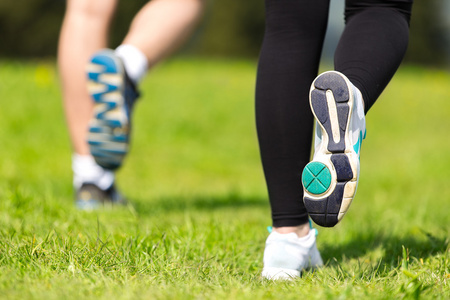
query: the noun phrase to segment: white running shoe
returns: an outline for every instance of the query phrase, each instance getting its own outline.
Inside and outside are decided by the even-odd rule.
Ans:
[[[303,170],[302,179],[304,190],[304,203],[310,217],[316,224],[327,227],[335,226],[343,217],[347,211],[356,193],[360,169],[360,155],[361,143],[366,134],[364,107],[362,96],[359,90],[341,73],[334,71],[329,71],[318,76],[312,84],[310,92],[310,105],[316,121],[315,142],[315,149],[313,159]]]
[[[311,229],[307,236],[300,238],[295,233],[281,234],[274,231],[268,236],[264,253],[264,267],[262,273],[262,277],[272,280],[289,280],[300,276],[302,270],[322,266],[323,262],[319,252],[316,246],[316,231]]]

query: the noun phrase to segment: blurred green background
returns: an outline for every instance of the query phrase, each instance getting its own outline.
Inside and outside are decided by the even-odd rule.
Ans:
[[[158,65],[142,82],[142,98],[134,114],[132,151],[118,175],[118,186],[132,203],[124,209],[103,210],[93,213],[78,211],[73,204],[70,142],[64,119],[57,68],[55,62],[57,40],[65,7],[65,0],[0,0],[0,104],[0,240],[0,299],[298,299],[300,295],[312,299],[449,299],[450,260],[448,199],[450,194],[450,147],[448,114],[450,110],[449,68],[450,0],[416,0],[411,27],[410,46],[404,63],[367,118],[368,134],[361,157],[362,168],[357,197],[344,221],[333,229],[321,229],[317,242],[327,267],[290,284],[272,284],[260,279],[267,225],[271,224],[269,207],[257,144],[254,116],[254,90],[256,62],[264,30],[264,0],[209,0],[205,17],[193,37],[179,52],[181,56]],[[331,0],[329,29],[323,53],[326,60],[320,71],[326,70],[343,25],[343,0]],[[146,0],[122,0],[111,33],[110,47],[117,46],[125,34],[133,16]]]
[[[190,42],[181,49],[180,53],[192,55],[239,57],[257,57],[262,39],[264,27],[264,0],[208,0],[208,6],[204,19]],[[65,0],[0,0],[0,57],[19,58],[26,57],[31,58],[54,57],[61,23],[64,14]],[[450,1],[444,0],[427,0],[425,1],[416,1],[413,11],[410,44],[405,61],[411,63],[438,66],[450,66],[450,22],[447,17],[450,13]],[[117,46],[123,38],[134,15],[148,0],[134,0],[130,1],[120,1],[110,38],[111,47]],[[344,0],[332,0],[328,36],[325,46],[324,53],[327,57],[331,57],[333,49],[343,25],[343,6]]]

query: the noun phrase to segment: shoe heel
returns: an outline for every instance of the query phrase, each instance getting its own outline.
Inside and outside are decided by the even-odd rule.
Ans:
[[[304,187],[307,192],[313,195],[320,195],[326,193],[329,189],[331,185],[332,181],[332,176],[330,171],[328,167],[324,163],[317,161],[313,161],[308,163],[304,169],[302,175],[302,183]]]

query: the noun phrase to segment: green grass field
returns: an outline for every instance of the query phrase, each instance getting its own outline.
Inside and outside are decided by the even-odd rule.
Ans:
[[[361,158],[362,168],[358,194],[348,214],[335,229],[319,229],[318,246],[327,265],[318,271],[305,273],[303,278],[290,282],[271,282],[261,279],[262,259],[267,226],[271,224],[270,214],[257,146],[253,108],[255,62],[242,60],[212,60],[178,59],[159,65],[142,84],[143,97],[137,105],[131,152],[118,176],[118,185],[133,203],[127,207],[88,213],[74,209],[71,182],[71,150],[62,110],[57,74],[53,63],[37,63],[1,62],[0,70],[0,299],[225,299],[375,299],[408,298],[450,299],[450,171],[450,76],[448,72],[409,67],[402,68],[368,116],[368,131]]]

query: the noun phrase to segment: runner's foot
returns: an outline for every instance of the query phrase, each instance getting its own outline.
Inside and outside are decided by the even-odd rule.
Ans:
[[[312,220],[319,225],[327,227],[333,227],[340,221],[347,211],[355,195],[359,178],[360,164],[360,153],[361,143],[365,136],[365,119],[362,96],[359,90],[341,73],[334,71],[330,71],[321,74],[314,80],[310,92],[310,104],[316,121],[315,148],[313,159],[303,170],[302,179],[304,190],[304,200],[305,206]]]

